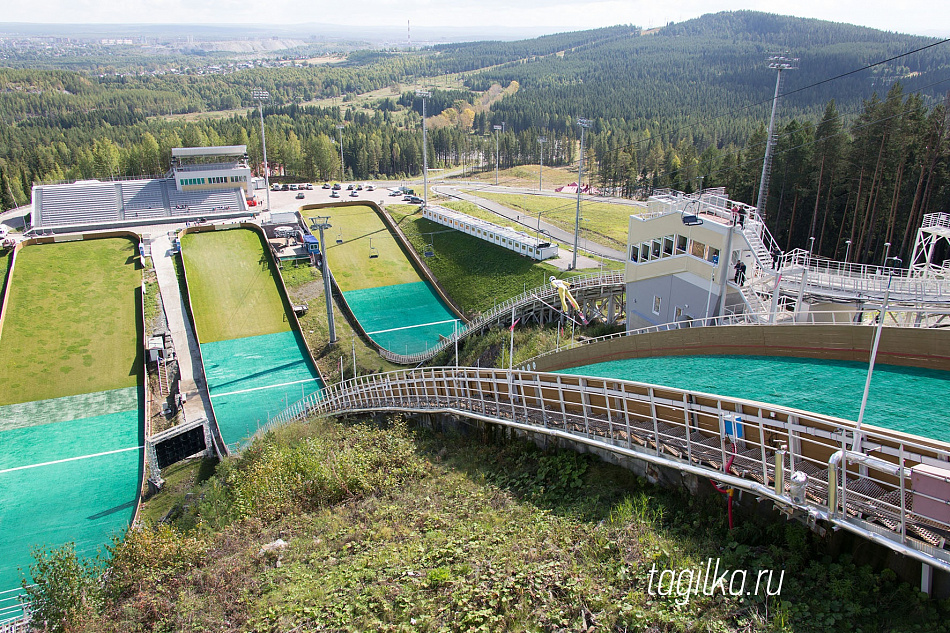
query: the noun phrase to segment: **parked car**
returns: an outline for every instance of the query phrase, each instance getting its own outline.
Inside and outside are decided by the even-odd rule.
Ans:
[[[347,190],[354,190],[354,185],[352,184],[348,184],[347,186]]]
[[[281,187],[281,191],[288,191],[289,189],[289,185],[287,184],[283,184]]]
[[[361,191],[363,190],[363,188],[362,184],[358,184],[356,187],[356,190]]]
[[[332,187],[332,188],[334,191],[338,191],[342,189],[342,186],[339,184],[341,183],[334,183]]]
[[[332,198],[339,198],[340,196],[338,191],[336,190],[332,190],[330,196]]]
[[[313,184],[311,183],[306,183],[306,187],[305,185],[306,190],[312,190],[313,188]]]
[[[390,192],[389,196],[391,197],[395,197],[402,196],[402,192],[398,190],[395,190]]]
[[[305,194],[302,192],[298,192],[296,196],[296,199],[303,199],[305,198]]]
[[[417,196],[408,196],[409,200],[408,201],[413,204],[424,204],[424,200],[421,198]]]
[[[331,187],[332,186],[328,183],[324,183],[322,186],[323,189],[330,189]]]
[[[296,184],[290,184],[289,187],[291,191],[295,191],[298,190],[298,185]]]
[[[281,189],[281,185],[278,183],[273,183],[271,186],[271,190],[274,191],[280,191]]]
[[[375,190],[375,186],[371,184],[370,184],[366,186],[366,190],[369,191],[373,191]]]
[[[351,191],[350,196],[353,197],[358,197],[359,194],[357,190],[355,189]]]

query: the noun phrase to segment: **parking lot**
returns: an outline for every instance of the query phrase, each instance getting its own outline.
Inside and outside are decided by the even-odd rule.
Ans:
[[[304,190],[270,191],[271,210],[276,212],[285,211],[296,211],[303,205],[350,201],[372,201],[383,207],[386,203],[403,203],[403,196],[391,196],[391,188],[401,186],[401,183],[368,183],[375,188],[372,192],[367,190],[367,183],[352,183],[342,182],[340,190],[336,191],[338,198],[331,197],[332,189],[323,189],[323,183],[312,183],[313,190]],[[263,190],[257,190],[255,193],[260,205],[267,206],[267,192]],[[351,184],[355,187],[360,184],[364,189],[356,191],[357,196],[352,196],[353,191],[347,190],[347,186]],[[305,194],[303,198],[297,197],[301,193]],[[414,188],[411,184],[407,186]]]

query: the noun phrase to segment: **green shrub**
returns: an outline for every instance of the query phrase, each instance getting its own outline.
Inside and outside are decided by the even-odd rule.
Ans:
[[[68,543],[58,548],[37,548],[31,551],[35,562],[29,566],[33,584],[23,580],[25,598],[30,604],[34,626],[44,626],[45,630],[51,632],[82,631],[84,623],[96,614],[102,598],[98,583],[99,567],[94,561],[80,559],[76,554],[74,543]]]

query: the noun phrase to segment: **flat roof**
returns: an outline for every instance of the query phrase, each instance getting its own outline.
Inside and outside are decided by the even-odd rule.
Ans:
[[[466,223],[474,228],[478,228],[484,231],[489,231],[505,238],[512,239],[529,246],[537,248],[542,244],[555,245],[550,239],[544,240],[530,235],[524,232],[508,227],[498,225],[445,207],[434,205],[430,205],[427,210],[431,213],[437,213],[447,217],[461,222]]]
[[[242,156],[247,153],[246,145],[234,145],[230,146],[199,147],[189,148],[172,148],[172,156],[175,157],[216,156]]]

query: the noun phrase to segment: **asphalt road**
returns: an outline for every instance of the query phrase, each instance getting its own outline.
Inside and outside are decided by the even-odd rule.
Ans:
[[[521,224],[528,232],[539,231],[549,235],[557,241],[573,245],[574,240],[574,233],[559,228],[542,220],[539,227],[538,218],[527,215],[496,202],[470,194],[462,193],[455,185],[434,185],[432,190],[442,195],[467,201],[509,220]],[[598,244],[579,236],[578,250],[586,252],[610,259],[622,261],[625,259],[623,252]],[[538,192],[519,188],[501,187],[482,187],[483,190],[501,193],[513,193],[536,194]],[[557,197],[577,198],[570,194],[555,194]],[[634,206],[631,200],[624,201]]]

